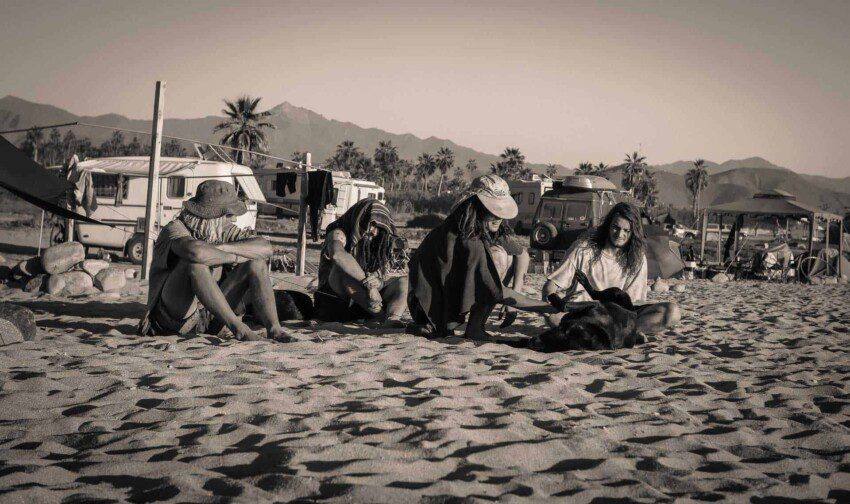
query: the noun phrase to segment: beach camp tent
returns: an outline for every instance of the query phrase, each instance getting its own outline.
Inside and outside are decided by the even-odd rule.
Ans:
[[[813,253],[815,236],[818,228],[818,222],[824,222],[827,235],[824,241],[824,247],[829,248],[829,223],[836,221],[839,225],[839,254],[843,255],[844,250],[843,223],[843,217],[839,215],[808,205],[797,200],[793,194],[780,190],[771,190],[755,194],[750,198],[713,206],[706,209],[703,214],[701,230],[700,259],[704,258],[709,215],[718,216],[721,230],[724,216],[736,219],[740,216],[747,218],[756,218],[771,217],[800,219],[805,218],[809,224],[808,247],[809,253]],[[846,274],[839,260],[838,275]],[[720,242],[723,234],[718,232],[718,251],[721,247]],[[734,246],[737,251],[738,233],[734,237]]]
[[[98,221],[69,210],[62,203],[70,187],[69,183],[64,179],[60,178],[32,160],[16,147],[0,135],[0,186],[16,196],[42,209],[63,217],[99,224]]]

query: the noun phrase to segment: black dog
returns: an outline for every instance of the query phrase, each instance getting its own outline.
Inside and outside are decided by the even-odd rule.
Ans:
[[[642,335],[637,333],[637,318],[631,298],[626,292],[618,288],[611,288],[600,291],[593,289],[585,275],[578,270],[565,298],[550,293],[547,300],[560,311],[565,311],[569,308],[574,308],[563,316],[558,327],[545,332],[539,338],[539,346],[546,351],[554,351],[588,349],[608,349],[629,348],[644,342]],[[576,283],[581,284],[595,302],[583,303],[569,303],[569,299],[577,288]]]

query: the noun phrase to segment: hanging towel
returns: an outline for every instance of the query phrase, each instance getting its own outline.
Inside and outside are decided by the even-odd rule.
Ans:
[[[67,175],[67,179],[71,184],[72,191],[71,204],[71,209],[80,214],[80,208],[84,209],[86,217],[90,217],[93,212],[97,209],[97,205],[91,172],[86,170],[80,170],[78,167],[78,156],[75,154],[70,161]]]
[[[313,242],[318,241],[319,229],[321,212],[327,205],[332,203],[333,195],[333,184],[332,173],[324,170],[318,170],[308,173],[308,190],[305,200],[309,209],[309,215]]]

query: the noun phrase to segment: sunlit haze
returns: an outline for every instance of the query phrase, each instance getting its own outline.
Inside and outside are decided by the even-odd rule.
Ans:
[[[572,167],[582,161],[619,163],[627,151],[640,149],[652,165],[699,157],[715,161],[758,155],[799,172],[849,177],[850,170],[844,158],[850,127],[850,2],[805,1],[723,2],[666,1],[592,2],[392,2],[34,1],[2,0],[0,23],[3,68],[0,93],[57,106],[82,115],[116,113],[135,118],[150,118],[155,80],[167,80],[166,117],[190,118],[221,114],[222,100],[246,93],[262,97],[266,109],[285,101],[331,118],[398,133],[445,138],[490,154],[509,146],[518,146],[532,163],[558,163]]]

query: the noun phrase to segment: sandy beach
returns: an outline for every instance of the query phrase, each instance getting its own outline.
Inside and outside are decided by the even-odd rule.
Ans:
[[[438,341],[343,324],[289,324],[299,339],[295,343],[239,342],[215,336],[141,338],[134,335],[146,288],[133,280],[118,299],[104,295],[67,299],[3,289],[0,298],[34,310],[40,330],[37,340],[0,347],[0,500],[4,502],[278,501],[383,502],[591,501],[604,497],[643,501],[713,501],[790,502],[789,498],[819,501],[850,500],[850,362],[848,346],[850,286],[689,281],[685,293],[652,294],[653,300],[676,300],[684,311],[681,325],[632,350],[546,354],[495,343],[480,344],[458,339]],[[541,320],[524,314],[502,337],[519,339],[541,332]],[[539,290],[543,277],[531,274],[529,290]]]

